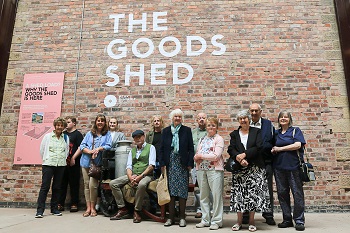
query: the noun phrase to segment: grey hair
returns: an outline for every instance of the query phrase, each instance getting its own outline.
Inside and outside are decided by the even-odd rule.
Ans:
[[[278,122],[279,128],[282,128],[279,122],[279,119],[283,117],[281,116],[287,115],[289,119],[289,125],[287,126],[291,127],[293,124],[292,116],[291,113],[285,110],[284,110],[280,112],[278,116]]]
[[[253,103],[249,106],[249,110],[253,104],[256,104],[257,105],[259,110],[262,110],[262,108],[260,104],[256,103]]]
[[[182,109],[176,109],[172,111],[169,115],[170,120],[173,121],[173,117],[176,115],[181,115],[183,118],[184,114],[181,110]]]
[[[249,121],[251,120],[251,115],[249,111],[250,110],[240,110],[237,114],[237,120],[239,120],[239,118],[243,118],[248,117]]]

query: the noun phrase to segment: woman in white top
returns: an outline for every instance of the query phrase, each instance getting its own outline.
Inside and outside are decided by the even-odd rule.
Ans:
[[[116,148],[118,145],[117,146],[118,141],[122,140],[126,140],[124,133],[120,132],[119,131],[119,127],[117,119],[114,117],[113,117],[109,119],[108,123],[108,127],[112,137],[112,148]]]

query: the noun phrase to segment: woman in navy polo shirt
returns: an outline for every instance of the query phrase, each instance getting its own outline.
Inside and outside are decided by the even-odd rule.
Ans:
[[[276,132],[276,140],[275,145],[271,151],[274,155],[273,165],[278,197],[283,214],[283,222],[277,225],[281,228],[293,227],[292,218],[296,224],[295,227],[296,231],[302,231],[305,229],[304,225],[305,221],[304,214],[305,205],[304,200],[303,184],[301,180],[299,172],[300,162],[298,155],[298,151],[300,152],[301,160],[303,160],[303,147],[306,143],[302,132],[299,127],[292,127],[292,117],[290,113],[286,111],[281,111],[278,116],[278,120],[279,128]],[[291,189],[294,199],[294,204],[293,217],[292,215],[290,195],[290,191]]]

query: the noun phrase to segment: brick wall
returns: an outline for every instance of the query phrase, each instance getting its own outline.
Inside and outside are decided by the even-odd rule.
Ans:
[[[150,117],[155,113],[163,115],[166,119],[172,109],[179,107],[185,112],[184,124],[193,127],[196,113],[203,111],[209,115],[219,117],[221,133],[228,147],[229,133],[239,125],[234,118],[237,111],[248,107],[252,101],[262,103],[263,115],[276,123],[278,112],[283,109],[291,110],[295,124],[303,129],[307,142],[307,152],[316,169],[317,182],[305,186],[306,204],[312,210],[349,210],[349,191],[349,145],[350,135],[349,112],[333,0],[278,1],[270,0],[235,1],[184,1],[180,0],[162,1],[59,0],[28,0],[19,2],[5,90],[4,100],[0,120],[0,203],[34,203],[40,187],[41,167],[13,165],[13,159],[23,78],[26,73],[65,72],[64,90],[62,104],[62,115],[76,114],[82,131],[86,133],[97,113],[102,112],[109,116],[117,116],[120,121],[121,129],[129,138],[132,131],[137,128],[148,130]],[[193,79],[183,84],[175,84],[173,70],[177,63],[185,63],[193,69]],[[188,36],[202,37],[207,43],[206,49],[197,56],[191,56],[186,49]],[[120,44],[111,45],[115,39],[123,39],[127,48],[126,56],[118,59],[111,58],[122,53],[118,48]],[[130,13],[134,19],[141,19],[146,12],[144,30],[137,24],[128,32]],[[127,70],[138,73],[144,65],[144,84],[136,75],[127,80]],[[177,70],[180,82],[189,75],[188,70],[182,67]],[[195,39],[190,47],[193,51],[200,50],[202,43]],[[104,103],[106,96],[114,97],[118,102],[107,102],[113,107],[106,107]],[[227,49],[222,54],[214,55],[220,48],[215,42],[222,44]],[[228,205],[229,189],[228,184],[225,190],[225,205]],[[165,50],[160,52],[159,45],[165,40],[173,40],[161,46]],[[116,25],[117,14],[126,14]],[[226,174],[225,183],[230,184],[230,175]],[[161,68],[155,69],[156,64],[166,64]],[[146,55],[153,44],[154,52]],[[151,75],[160,74],[152,82]],[[216,35],[224,36],[212,42]],[[137,50],[131,51],[133,43]],[[139,38],[148,38],[139,43]],[[111,86],[105,85],[114,81]]]

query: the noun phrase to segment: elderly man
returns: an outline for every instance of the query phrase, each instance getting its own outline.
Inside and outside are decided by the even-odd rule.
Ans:
[[[192,134],[194,147],[194,151],[196,154],[199,140],[204,137],[205,137],[207,133],[206,128],[206,121],[207,117],[205,113],[202,112],[197,115],[197,119],[196,120],[198,125],[199,126],[192,130]],[[200,204],[200,193],[199,189],[196,189],[194,193],[195,201],[195,207],[196,211],[195,218],[201,218],[202,216]],[[193,183],[196,183],[197,176],[196,175],[196,170],[195,165],[191,172],[192,176],[192,179]]]
[[[271,150],[274,145],[274,135],[275,129],[271,121],[261,117],[262,111],[261,106],[256,103],[252,103],[249,108],[252,119],[249,126],[253,127],[260,128],[262,137],[263,145],[261,152],[264,158],[267,178],[270,197],[271,208],[271,212],[263,212],[262,216],[266,219],[266,223],[269,225],[276,225],[273,214],[273,204],[274,200],[273,195],[273,178],[272,161],[272,157]]]
[[[128,156],[127,167],[126,166],[127,175],[123,176],[111,181],[110,184],[111,189],[116,201],[119,210],[116,215],[110,218],[110,220],[119,220],[128,214],[128,210],[125,206],[125,202],[121,188],[128,183],[136,188],[134,212],[133,221],[135,223],[140,223],[141,219],[140,212],[142,209],[143,200],[146,193],[146,189],[148,185],[151,181],[153,176],[153,170],[155,165],[156,157],[156,151],[154,146],[145,142],[145,136],[143,130],[135,130],[132,134],[136,147],[131,150]]]

